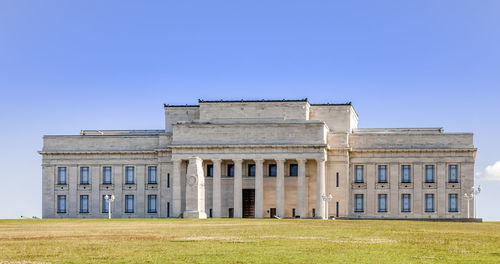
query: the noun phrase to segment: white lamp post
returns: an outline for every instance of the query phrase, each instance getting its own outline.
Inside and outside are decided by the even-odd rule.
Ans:
[[[326,204],[325,205],[325,213],[323,217],[324,220],[328,220],[329,216],[328,215],[328,211],[329,203],[332,199],[333,197],[331,193],[327,196],[324,194],[322,196],[323,202],[324,200]]]
[[[105,195],[105,199],[108,203],[108,219],[111,219],[111,204],[115,199],[114,195]]]
[[[481,191],[481,187],[480,185],[476,188],[472,187],[472,193],[474,193],[474,218],[477,218],[477,214],[476,216],[477,210],[477,200],[478,196]]]
[[[470,202],[473,198],[474,200],[474,192],[470,192],[472,193],[466,193],[465,192],[464,197],[467,201],[467,218],[470,218]]]

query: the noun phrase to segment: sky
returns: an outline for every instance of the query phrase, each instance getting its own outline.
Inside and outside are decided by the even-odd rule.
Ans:
[[[196,104],[198,99],[291,99],[308,98],[311,103],[343,103],[351,101],[359,115],[359,128],[389,127],[444,127],[446,132],[473,132],[477,153],[475,182],[484,189],[478,197],[478,216],[491,221],[500,221],[500,142],[498,138],[500,127],[500,1],[421,0],[416,1],[159,1],[47,1],[0,0],[0,218],[18,218],[22,216],[41,216],[41,156],[36,152],[42,149],[42,135],[78,134],[81,129],[164,129],[163,104]]]

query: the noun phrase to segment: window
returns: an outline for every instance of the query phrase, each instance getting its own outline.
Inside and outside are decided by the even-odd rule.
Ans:
[[[134,169],[136,168],[129,166],[128,165],[125,169],[126,175],[125,180],[125,184],[134,184]]]
[[[298,176],[298,165],[296,164],[290,164],[289,167],[289,175],[292,176]]]
[[[363,198],[364,200],[363,194],[355,194],[355,212],[364,212],[364,203]]]
[[[66,213],[66,195],[58,195],[57,198],[57,213]]]
[[[167,188],[170,188],[170,175],[168,172],[167,177]]]
[[[336,216],[338,219],[339,215],[339,203],[337,200],[336,205]]]
[[[411,181],[411,166],[409,165],[402,165],[401,167],[402,172],[402,176],[401,181],[403,183],[410,183]]]
[[[213,164],[207,164],[206,169],[206,177],[213,177]]]
[[[426,165],[425,168],[425,183],[433,183],[435,182],[434,165]]]
[[[248,167],[248,176],[251,177],[255,177],[255,164],[249,164]]]
[[[458,194],[449,194],[449,212],[458,212]]]
[[[458,165],[449,165],[448,176],[448,181],[451,183],[458,183]]]
[[[378,180],[377,178],[378,183],[387,183],[387,165],[378,165]]]
[[[411,212],[411,199],[410,194],[402,194],[402,204],[401,202],[402,207],[401,211],[404,212]]]
[[[425,212],[433,212],[435,211],[434,206],[434,194],[425,194]]]
[[[272,177],[276,177],[277,173],[277,169],[276,164],[270,164],[269,167],[269,176]]]
[[[87,195],[80,195],[80,213],[89,213],[89,196]]]
[[[337,171],[336,176],[336,187],[339,187],[339,174]]]
[[[167,202],[167,217],[170,217],[170,202]]]
[[[151,184],[157,184],[157,167],[155,166],[149,166],[148,169],[148,183]]]
[[[364,181],[364,166],[362,165],[356,165],[355,168],[355,183],[363,183]]]
[[[103,195],[102,198],[102,213],[108,213],[109,211],[109,203],[105,198],[106,195]]]
[[[378,194],[378,212],[387,212],[387,194]]]
[[[157,211],[157,195],[148,195],[148,213],[156,213]]]
[[[65,167],[58,167],[58,174],[57,183],[61,185],[63,185],[67,184],[67,176],[66,171],[67,173],[67,168]]]
[[[111,184],[112,182],[112,168],[110,167],[103,167],[103,184]]]
[[[134,211],[134,195],[125,195],[125,213],[133,213]]]
[[[230,177],[234,177],[234,165],[232,164],[228,164],[227,167],[227,176]]]
[[[80,167],[80,184],[85,185],[89,184],[89,167]]]

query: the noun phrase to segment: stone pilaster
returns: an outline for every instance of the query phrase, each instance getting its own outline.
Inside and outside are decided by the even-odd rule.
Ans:
[[[185,190],[186,198],[186,209],[183,214],[183,218],[207,218],[205,210],[205,179],[203,170],[202,161],[199,157],[193,157],[189,159],[189,162],[186,175],[186,192]]]
[[[263,164],[264,160],[258,159],[260,160],[255,160],[255,218],[262,218],[264,213],[264,197],[263,176]]]
[[[51,218],[55,217],[57,209],[56,208],[55,185],[55,179],[56,175],[55,173],[56,167],[54,166],[42,165],[42,202],[43,206],[42,211],[42,218]]]
[[[447,202],[446,181],[447,183],[446,164],[444,163],[438,163],[437,166],[437,201],[436,205],[437,209],[438,217],[441,218],[445,217],[447,210]]]
[[[137,165],[135,169],[136,177],[136,192],[135,199],[136,207],[135,214],[139,217],[144,217],[148,209],[147,206],[147,201],[145,201],[145,183],[146,185],[145,176],[145,172],[146,168],[145,165]],[[157,201],[159,200],[158,198]]]
[[[92,217],[99,217],[101,214],[101,206],[100,184],[100,176],[99,178],[100,172],[100,167],[98,166],[91,166],[89,169],[91,189],[91,197],[90,201],[91,203],[90,210]]]
[[[181,204],[182,200],[181,193],[182,189],[181,182],[181,160],[173,160],[173,171],[172,192],[173,196],[172,194],[173,217],[180,217],[181,213],[182,213],[181,208]]]

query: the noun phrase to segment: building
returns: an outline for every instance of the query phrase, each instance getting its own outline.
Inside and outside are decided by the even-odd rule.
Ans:
[[[473,187],[475,154],[472,133],[444,133],[443,128],[389,129],[358,129],[358,116],[351,104],[310,104],[307,99],[300,100],[222,101],[199,101],[198,105],[165,105],[165,130],[118,130],[114,131],[82,130],[80,135],[60,136],[44,136],[42,175],[43,179],[43,218],[94,218],[107,217],[109,208],[104,195],[114,195],[117,199],[111,204],[113,218],[167,218],[244,217],[267,218],[277,216],[283,218],[322,218],[326,217],[359,218],[440,219],[467,218],[467,201],[462,196]],[[323,197],[329,194],[333,197],[327,204]]]

